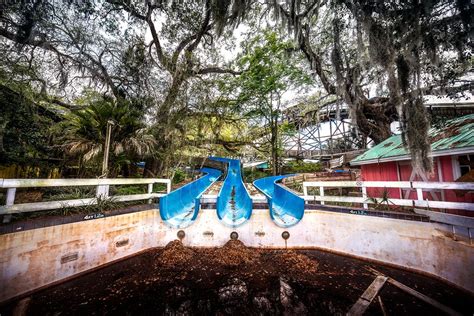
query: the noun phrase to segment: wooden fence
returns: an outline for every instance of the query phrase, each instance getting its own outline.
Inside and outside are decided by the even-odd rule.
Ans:
[[[288,185],[305,182],[324,181],[348,181],[355,180],[356,175],[352,172],[316,172],[312,173],[308,173],[298,174],[294,176],[283,179],[283,184]]]
[[[30,166],[24,166],[14,164],[10,165],[0,165],[0,179],[5,178],[35,178],[42,177],[50,179],[61,178],[61,171],[58,167],[54,167],[46,168],[48,167]]]

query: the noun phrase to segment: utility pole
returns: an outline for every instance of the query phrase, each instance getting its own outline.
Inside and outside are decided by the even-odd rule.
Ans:
[[[114,121],[112,120],[107,120],[106,136],[104,150],[103,160],[102,167],[102,177],[107,177],[108,175],[108,165],[110,146],[111,138],[112,126],[115,125]]]

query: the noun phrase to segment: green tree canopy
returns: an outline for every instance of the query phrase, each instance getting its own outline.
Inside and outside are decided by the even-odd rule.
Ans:
[[[81,102],[87,104],[83,109],[69,113],[62,125],[61,132],[63,136],[59,137],[67,153],[74,157],[78,157],[82,163],[92,162],[92,166],[98,169],[104,152],[107,125],[110,120],[113,124],[111,134],[110,162],[112,175],[118,173],[124,168],[126,172],[132,163],[152,156],[155,152],[156,140],[144,123],[143,100],[126,101],[122,99],[115,100],[109,97],[98,95],[93,93],[86,96]]]
[[[245,46],[243,56],[237,61],[242,72],[236,81],[236,89],[239,93],[235,104],[243,115],[260,123],[260,130],[256,135],[261,143],[267,143],[271,146],[260,146],[262,151],[267,147],[271,147],[268,151],[271,155],[274,175],[280,172],[281,140],[280,134],[282,123],[281,119],[282,103],[282,95],[292,89],[301,89],[310,84],[311,80],[294,58],[291,58],[290,53],[296,49],[291,42],[283,40],[277,33],[268,30],[248,40]]]

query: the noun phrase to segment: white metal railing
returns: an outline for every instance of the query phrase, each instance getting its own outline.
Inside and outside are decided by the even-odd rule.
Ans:
[[[89,204],[97,204],[97,198],[109,198],[109,185],[131,185],[148,184],[148,192],[145,194],[121,195],[113,196],[113,200],[118,202],[143,200],[161,197],[165,193],[153,193],[153,184],[158,183],[166,184],[166,191],[168,194],[171,190],[171,180],[167,179],[139,178],[135,179],[129,178],[117,178],[109,179],[106,178],[102,179],[0,179],[0,189],[3,188],[7,189],[6,201],[5,205],[0,205],[0,215],[24,212],[40,211],[58,209],[65,207],[74,207],[83,206]],[[38,202],[15,204],[16,188],[65,187],[75,187],[77,186],[96,186],[96,197],[92,198],[88,198],[67,200]]]
[[[316,182],[303,182],[303,192],[305,201],[320,201],[323,206],[327,202],[335,202],[358,203],[363,204],[364,208],[368,209],[368,204],[372,204],[385,202],[382,198],[368,197],[367,192],[367,188],[395,188],[416,190],[417,195],[417,199],[400,199],[388,198],[388,203],[393,205],[415,207],[419,207],[463,210],[474,211],[474,203],[438,201],[423,199],[423,191],[450,189],[474,191],[474,183],[442,182],[395,181],[318,181]],[[361,188],[362,197],[342,196],[331,196],[325,195],[325,188],[335,188],[356,187]],[[308,195],[308,188],[315,187],[319,188],[319,195]]]

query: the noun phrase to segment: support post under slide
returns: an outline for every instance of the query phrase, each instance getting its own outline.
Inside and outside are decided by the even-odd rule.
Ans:
[[[304,214],[304,199],[286,189],[276,182],[286,177],[292,176],[294,175],[281,175],[279,176],[275,176],[258,179],[253,183],[255,187],[265,195],[268,201],[270,211],[270,215],[275,224],[281,227],[289,227],[298,223],[302,218]]]
[[[200,196],[223,174],[220,170],[209,168],[203,168],[198,170],[205,174],[198,179],[192,182],[187,184],[180,188],[160,198],[159,205],[160,215],[164,222],[174,228],[183,228],[188,226],[196,219],[200,206]]]
[[[252,211],[252,200],[242,179],[240,160],[217,157],[209,157],[213,160],[227,163],[227,174],[222,187],[217,198],[217,214],[219,219],[225,224],[232,227],[236,227],[243,224],[247,220],[250,218]]]

